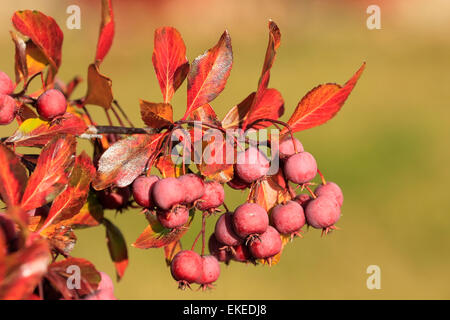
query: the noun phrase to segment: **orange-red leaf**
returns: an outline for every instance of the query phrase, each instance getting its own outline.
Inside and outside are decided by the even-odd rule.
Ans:
[[[61,59],[63,38],[63,33],[54,19],[38,11],[24,10],[26,11],[19,11],[15,12],[12,18],[12,22],[15,28],[24,35],[30,38],[33,42],[42,52],[50,63],[53,69],[55,75],[61,63]]]
[[[211,106],[210,104],[206,104],[202,106],[193,111],[192,115],[191,113],[191,118],[195,121],[203,122],[204,123],[208,123],[220,126],[220,121],[219,121],[215,112]]]
[[[78,228],[83,228],[95,226],[99,225],[103,218],[104,212],[102,205],[98,201],[94,193],[92,191],[88,196],[87,201],[76,215],[71,218],[71,219],[63,221],[64,225],[75,229]]]
[[[105,57],[109,51],[112,45],[115,30],[114,15],[112,5],[112,0],[102,0],[102,18],[99,37],[97,45],[96,57],[95,60],[101,62]]]
[[[70,136],[57,136],[46,145],[43,149],[37,163],[36,169],[30,177],[21,202],[22,209],[26,211],[43,206],[43,205],[52,201],[66,186],[70,174],[73,168],[75,157],[76,145],[76,141],[74,137]]]
[[[69,179],[66,189],[55,198],[42,228],[44,229],[51,224],[55,224],[65,220],[70,219],[79,212],[87,200],[90,184],[95,174],[95,168],[89,156],[83,151],[75,160],[75,164]]]
[[[231,39],[227,31],[225,31],[216,45],[200,56],[195,59],[192,64],[187,77],[188,84],[187,103],[187,110],[183,119],[187,119],[194,110],[214,100],[223,90],[230,73],[233,61],[233,57],[231,43]]]
[[[112,223],[107,219],[103,219],[103,225],[105,226],[106,230],[107,245],[109,250],[110,256],[115,265],[116,270],[117,274],[117,278],[120,280],[123,276],[128,265],[128,258],[127,245],[123,236],[119,228]]]
[[[26,170],[14,152],[2,144],[0,144],[0,195],[7,206],[14,206],[19,204],[21,200],[28,179]]]
[[[147,219],[149,224],[138,238],[131,246],[141,249],[158,248],[166,246],[170,244],[175,241],[178,241],[187,231],[192,220],[192,216],[186,225],[182,227],[175,229],[171,230],[163,228],[154,214],[147,214]]]
[[[37,118],[31,118],[24,121],[12,136],[7,139],[5,143],[13,143],[17,146],[31,146],[38,147],[46,145],[55,135],[61,134],[80,135],[86,131],[87,127],[84,121],[79,117],[71,113],[66,113],[56,122],[47,122]]]
[[[0,268],[3,272],[3,278],[0,282],[0,300],[15,300],[24,299],[30,296],[46,272],[51,258],[49,248],[47,241],[42,239],[34,242],[29,246],[18,251],[4,258]]]
[[[141,117],[143,121],[147,126],[158,129],[173,124],[173,111],[172,106],[168,103],[154,103],[143,100],[140,100],[140,105]]]
[[[287,189],[280,186],[277,180],[277,175],[267,177],[253,185],[249,194],[248,200],[256,203],[261,206],[268,212],[276,205],[280,203],[291,199],[291,198]]]
[[[96,190],[102,190],[114,185],[120,187],[124,187],[130,185],[143,171],[150,157],[156,151],[161,139],[166,135],[160,134],[146,135],[132,135],[115,143],[103,153],[100,159],[97,174],[92,184]]]
[[[71,257],[61,261],[53,262],[48,268],[48,272],[45,276],[52,284],[63,296],[66,300],[74,299],[84,295],[90,294],[96,291],[101,280],[101,275],[92,263],[87,260],[80,258],[75,258]],[[79,271],[80,273],[80,289],[75,288],[71,289],[68,288],[68,278],[72,276],[72,279],[74,279],[73,275]],[[70,284],[75,284],[69,281]]]
[[[178,241],[174,241],[171,243],[165,246],[164,247],[164,253],[167,266],[170,266],[171,262],[173,258],[178,252],[182,250],[182,247],[181,242],[179,239]]]
[[[157,78],[163,95],[164,102],[169,103],[174,93],[184,80],[188,72],[189,66],[186,56],[186,47],[180,34],[174,27],[162,27],[155,30],[154,39],[154,48],[152,58],[152,60]]]
[[[97,64],[91,64],[88,69],[88,87],[86,95],[85,104],[91,104],[103,107],[103,108],[108,109],[110,108],[113,101],[112,84],[111,79],[107,77],[100,73],[99,68]]]
[[[318,126],[333,118],[341,108],[352,91],[363,71],[365,66],[365,62],[348,82],[343,86],[335,84],[326,84],[318,86],[305,95],[299,103],[288,122],[293,132],[296,132]],[[282,134],[287,133],[288,129],[283,129]]]

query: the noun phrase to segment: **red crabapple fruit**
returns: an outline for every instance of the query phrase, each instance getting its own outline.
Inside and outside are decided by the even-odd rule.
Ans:
[[[294,139],[289,135],[283,138],[280,142],[279,147],[279,155],[280,159],[286,159],[297,152],[303,152],[304,150],[303,146],[299,140],[295,138]],[[295,143],[295,148],[294,146]]]
[[[315,159],[310,153],[306,152],[300,152],[289,157],[286,161],[283,169],[285,174],[286,178],[296,184],[303,184],[308,182],[312,180],[316,176],[317,172],[317,164]]]
[[[242,239],[238,237],[234,231],[232,222],[233,218],[233,214],[228,212],[219,217],[216,223],[215,228],[215,236],[218,241],[223,244],[227,246],[236,246],[242,243]]]
[[[168,229],[172,229],[180,227],[186,224],[189,218],[189,210],[184,206],[175,206],[172,210],[162,211],[157,211],[157,217],[162,226]]]
[[[318,186],[315,190],[315,194],[318,196],[327,196],[335,198],[339,206],[342,206],[344,198],[343,195],[341,188],[335,183],[333,182],[327,182],[326,184],[322,184]]]
[[[108,189],[102,190],[97,192],[98,198],[103,207],[107,209],[120,209],[126,206],[130,197],[131,193],[128,187],[118,188]]]
[[[0,97],[0,125],[6,125],[10,123],[14,120],[16,112],[17,109],[15,100],[10,96],[8,95],[1,94]]]
[[[114,288],[113,283],[111,279],[107,274],[103,272],[99,272],[101,276],[101,280],[99,284],[98,285],[96,292],[93,293],[85,297],[84,300],[117,300],[117,299],[114,295]]]
[[[213,283],[219,278],[220,272],[220,267],[219,262],[215,256],[211,255],[201,256],[202,262],[202,267],[203,265],[201,277],[198,282],[198,284],[200,284],[202,289],[211,288]]]
[[[199,254],[191,250],[182,250],[176,254],[171,263],[171,273],[174,279],[179,282],[179,288],[184,289],[186,286],[189,287],[189,284],[197,282],[201,279],[203,271],[203,263],[202,259]]]
[[[233,224],[234,230],[238,236],[244,239],[253,238],[253,236],[256,236],[265,232],[268,226],[269,222],[268,215],[265,209],[259,205],[255,203],[246,203],[239,206],[235,211],[233,215]]]
[[[227,250],[224,246],[224,244],[220,243],[216,238],[214,233],[212,233],[210,237],[208,242],[208,246],[210,254],[215,256],[218,260],[219,261],[228,264],[230,260],[232,257],[230,253],[230,250]]]
[[[339,220],[340,216],[340,208],[337,202],[334,198],[327,196],[320,196],[315,199],[311,200],[308,204],[305,211],[306,220],[309,225],[317,229],[323,229],[327,234],[330,229],[335,229],[334,224]]]
[[[232,180],[228,181],[227,184],[233,189],[238,190],[242,190],[250,187],[252,185],[240,179],[238,175],[236,174],[235,174]]]
[[[304,211],[301,205],[294,201],[289,201],[284,204],[280,204],[274,207],[271,214],[271,217],[273,225],[279,233],[287,235],[295,234],[299,235],[298,232],[305,224],[305,218]]]
[[[38,113],[42,118],[46,120],[50,120],[65,113],[67,108],[67,102],[65,97],[63,93],[56,89],[50,89],[41,94],[37,100],[36,106]]]
[[[280,252],[282,248],[282,241],[280,235],[274,227],[270,226],[265,230],[267,231],[260,235],[259,240],[253,241],[249,246],[250,252],[254,258],[259,259],[267,259],[272,257]]]
[[[248,246],[245,245],[245,244],[241,244],[233,247],[233,251],[234,253],[232,256],[232,260],[239,262],[243,262],[247,263],[250,262],[254,263],[254,260],[250,253]]]
[[[292,200],[295,201],[303,207],[304,210],[311,199],[312,200],[311,196],[310,196],[306,194],[299,194]]]
[[[205,211],[215,209],[223,204],[225,196],[223,185],[215,181],[206,181],[204,184],[205,188],[205,192],[203,196],[198,200],[196,205],[199,210]]]
[[[238,153],[235,167],[237,174],[241,180],[247,183],[251,183],[261,178],[267,174],[270,167],[270,163],[266,156],[260,151],[256,147],[250,146],[246,151]]]
[[[137,204],[145,208],[149,208],[154,206],[151,194],[153,186],[156,182],[161,179],[157,176],[153,175],[149,176],[142,175],[135,179],[132,186],[133,197]]]
[[[0,94],[3,95],[8,95],[12,94],[15,88],[15,85],[7,74],[1,71],[0,72]]]
[[[205,188],[203,180],[198,176],[194,174],[186,174],[177,178],[181,183],[184,190],[184,194],[185,198],[183,203],[190,204],[199,199],[205,194]]]
[[[172,177],[168,177],[160,180],[155,183],[152,188],[152,198],[155,204],[161,209],[166,210],[170,210],[174,206],[178,204],[182,203],[185,197],[183,189],[181,182],[177,179]]]

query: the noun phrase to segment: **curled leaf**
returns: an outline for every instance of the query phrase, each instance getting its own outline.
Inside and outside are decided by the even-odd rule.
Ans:
[[[141,117],[145,124],[150,127],[158,129],[169,125],[173,124],[173,111],[172,106],[168,103],[154,103],[143,100],[140,100],[140,105]]]
[[[109,51],[112,45],[113,40],[115,31],[115,27],[114,16],[112,5],[112,0],[102,0],[102,18],[99,37],[97,45],[96,57],[95,60],[101,62],[105,57]]]
[[[103,225],[105,226],[106,230],[107,245],[109,250],[110,256],[115,265],[116,270],[118,279],[122,278],[128,265],[128,258],[127,245],[123,236],[119,228],[112,223],[107,219],[103,219]]]
[[[99,68],[97,64],[91,64],[88,69],[88,87],[85,100],[85,104],[91,104],[99,106],[105,109],[110,109],[113,101],[112,84],[111,79],[101,74]]]

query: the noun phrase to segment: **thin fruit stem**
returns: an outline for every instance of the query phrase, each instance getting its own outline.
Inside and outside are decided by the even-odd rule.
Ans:
[[[88,128],[88,133],[99,134],[151,134],[156,133],[151,129],[138,128],[134,128],[115,126],[92,126]]]
[[[23,88],[20,92],[10,95],[14,98],[15,98],[23,96],[26,92],[30,83],[34,79],[38,76],[42,74],[42,72],[38,72],[40,73],[37,73],[28,79],[28,80],[25,84]]]
[[[317,171],[319,175],[321,178],[323,185],[326,185],[327,184],[326,180],[324,176],[319,169]]]
[[[122,120],[119,115],[114,108],[112,104],[111,107],[111,109],[114,115],[121,126],[125,126]]]
[[[191,251],[194,251],[196,244],[200,237],[201,234],[202,236],[202,230],[200,230],[200,231],[197,235],[192,246],[191,247]]]
[[[205,251],[205,239],[206,215],[207,214],[203,213],[202,218],[202,228],[201,232],[202,236],[202,247],[201,256],[203,256]]]
[[[117,100],[113,100],[113,104],[117,107],[123,116],[129,124],[131,127],[135,127],[124,111],[120,105]]]
[[[104,109],[106,117],[107,117],[108,123],[110,126],[114,126],[113,125],[111,118],[107,109]]]
[[[305,187],[314,199],[318,198],[317,197],[313,191],[312,191],[310,187],[306,185]]]

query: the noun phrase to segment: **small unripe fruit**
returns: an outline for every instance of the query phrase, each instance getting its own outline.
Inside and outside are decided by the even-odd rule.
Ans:
[[[318,229],[324,229],[328,228],[332,226],[339,220],[340,216],[340,208],[338,204],[335,199],[328,196],[320,196],[310,201],[306,208],[305,213],[307,223],[311,226]]]
[[[181,182],[178,179],[171,177],[159,180],[155,183],[152,188],[152,197],[155,204],[160,208],[164,210],[169,210],[175,205],[182,203],[185,197],[183,189]]]
[[[299,140],[295,138],[294,139],[289,135],[288,135],[281,140],[279,144],[279,155],[280,159],[286,159],[297,152],[303,152],[304,150],[303,146]]]
[[[15,100],[10,96],[1,94],[0,97],[0,125],[6,125],[10,123],[14,120],[16,112],[17,109]]]
[[[145,208],[149,208],[154,206],[151,194],[153,186],[156,182],[161,179],[157,176],[152,175],[150,176],[140,176],[136,178],[132,185],[133,197],[137,204]]]
[[[100,190],[102,191],[97,192],[98,198],[103,207],[107,209],[118,209],[122,208],[127,204],[130,197],[131,193],[128,187],[119,188]]]
[[[223,185],[215,181],[208,181],[204,183],[205,188],[205,192],[203,196],[198,200],[197,205],[197,209],[204,211],[214,209],[218,207],[223,204],[225,196]]]
[[[244,239],[251,235],[256,235],[261,234],[265,232],[268,226],[269,222],[268,215],[265,209],[259,205],[255,203],[245,203],[237,208],[233,216],[233,224],[234,230],[238,236]]]
[[[197,282],[201,279],[203,270],[203,262],[199,254],[191,250],[184,250],[177,253],[173,259],[171,263],[171,273],[175,280],[180,281],[186,283],[192,283]]]
[[[67,102],[65,96],[58,90],[54,89],[50,89],[41,94],[36,102],[36,106],[38,113],[42,118],[46,120],[50,120],[65,113],[67,108]]]
[[[178,206],[173,209],[168,211],[158,211],[157,214],[158,221],[160,222],[162,226],[168,229],[172,229],[175,228],[180,227],[186,224],[189,218],[189,210],[184,206]]]
[[[280,252],[282,248],[282,241],[280,235],[274,227],[270,226],[265,230],[267,231],[260,235],[259,239],[252,242],[249,247],[250,252],[254,258],[259,259],[266,259],[272,257]]]
[[[317,164],[315,159],[310,153],[306,152],[301,152],[291,156],[287,159],[285,164],[283,170],[287,179],[292,182],[296,184],[303,184],[308,182],[312,180],[316,176],[317,172]]]
[[[208,246],[210,254],[215,256],[220,262],[225,262],[227,265],[231,257],[229,250],[224,249],[224,244],[220,243],[216,238],[214,233],[212,233],[210,237],[208,242]]]
[[[237,162],[235,166],[237,174],[241,180],[247,183],[251,183],[261,178],[267,174],[270,167],[270,163],[266,156],[255,147],[251,146],[246,151],[238,153],[237,158]]]
[[[236,246],[242,243],[242,239],[237,236],[233,229],[232,221],[233,217],[232,213],[226,213],[221,215],[217,221],[215,227],[215,236],[217,240],[225,245],[230,246]]]
[[[328,182],[324,185],[319,185],[315,190],[315,194],[318,196],[328,196],[336,199],[337,202],[339,206],[342,206],[344,198],[343,195],[341,188],[335,183],[333,182]]]
[[[220,267],[219,262],[216,257],[215,257],[211,255],[207,255],[202,257],[201,256],[202,262],[202,274],[198,282],[199,284],[203,285],[207,285],[211,284],[216,281],[219,277],[220,273]]]
[[[199,199],[205,194],[205,188],[203,180],[198,176],[194,174],[187,174],[179,177],[178,178],[183,187],[184,191],[184,195],[185,199],[184,199],[183,203],[190,204]]]
[[[309,195],[305,194],[298,194],[293,200],[295,201],[302,206],[303,209],[305,209],[307,205],[312,199]]]
[[[3,95],[8,95],[12,94],[15,88],[15,85],[7,74],[1,71],[0,72],[0,94]]]
[[[273,225],[279,233],[287,235],[297,232],[304,226],[305,222],[305,218],[303,209],[301,205],[294,201],[289,201],[285,204],[278,205],[273,208],[271,216]]]

